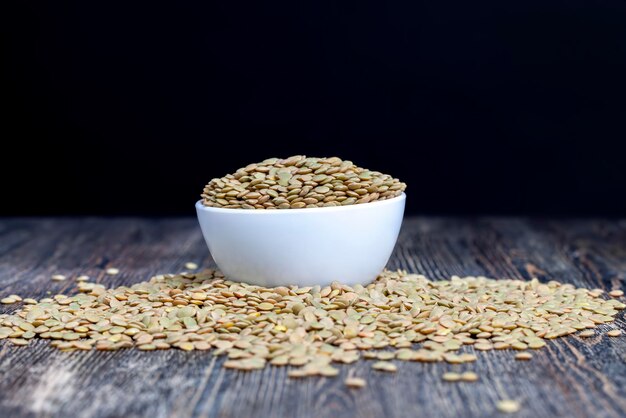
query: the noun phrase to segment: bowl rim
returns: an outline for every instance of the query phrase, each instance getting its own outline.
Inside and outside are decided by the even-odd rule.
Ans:
[[[265,216],[269,215],[280,216],[297,213],[318,213],[321,211],[325,213],[363,209],[366,207],[389,205],[406,200],[406,195],[404,191],[400,195],[393,198],[380,201],[370,202],[363,204],[355,204],[343,206],[339,206],[308,208],[303,208],[292,210],[272,210],[232,208],[225,208],[209,207],[202,204],[202,199],[198,200],[195,205],[197,210],[202,210],[207,212],[237,214],[243,214],[257,216]]]

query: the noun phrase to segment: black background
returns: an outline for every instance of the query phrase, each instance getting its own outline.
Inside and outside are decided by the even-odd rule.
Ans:
[[[348,1],[317,2],[264,2],[144,3],[76,2],[17,2],[2,18],[2,175],[3,195],[0,215],[138,214],[143,215],[193,214],[193,205],[206,182],[246,164],[278,155],[340,156],[363,166],[392,174],[408,183],[408,212],[427,214],[510,214],[564,216],[626,216],[626,176],[622,143],[626,138],[626,1],[544,1],[517,2],[415,1],[400,3]]]

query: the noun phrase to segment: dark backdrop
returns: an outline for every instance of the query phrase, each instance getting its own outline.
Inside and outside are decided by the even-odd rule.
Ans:
[[[409,184],[409,212],[431,214],[626,215],[625,167],[621,144],[626,138],[626,3],[622,0],[578,1],[526,0],[522,2],[412,1],[401,4],[356,1],[260,2],[206,1],[199,5],[126,2],[119,6],[108,2],[16,2],[2,18],[2,91],[3,195],[0,214],[190,214],[205,182],[255,160],[287,155],[340,156],[364,166],[393,174]]]

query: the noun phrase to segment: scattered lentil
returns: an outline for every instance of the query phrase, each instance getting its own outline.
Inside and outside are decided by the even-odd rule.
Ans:
[[[461,374],[454,372],[447,372],[442,375],[442,379],[445,381],[452,382],[460,381],[461,379]]]
[[[614,337],[622,336],[620,335],[622,334],[621,330],[617,329],[615,329],[607,332],[607,336]]]
[[[66,280],[66,276],[60,274],[56,274],[51,276],[51,280],[56,281],[62,281]]]
[[[196,263],[192,262],[188,262],[186,263],[185,264],[185,268],[189,270],[194,270],[198,269],[198,265]]]
[[[526,352],[520,352],[515,355],[515,359],[518,360],[528,360],[532,359],[533,356],[532,353]]]
[[[396,366],[392,363],[385,361],[379,361],[372,364],[372,368],[376,370],[384,371],[389,372],[396,372],[397,370],[397,366]]]
[[[366,387],[367,383],[364,379],[355,377],[347,377],[344,382],[346,386],[353,388],[361,388]]]
[[[613,290],[609,292],[609,295],[613,297],[620,297],[624,295],[624,292],[622,290],[616,289],[618,290]]]
[[[510,400],[501,400],[497,402],[496,407],[498,411],[505,413],[514,413],[519,411],[520,409],[520,404],[518,401]]]
[[[478,351],[496,349],[539,349],[545,345],[545,339],[556,338],[581,331],[581,336],[601,324],[610,322],[626,305],[616,300],[607,300],[571,285],[551,282],[488,279],[483,277],[453,277],[448,280],[432,281],[420,275],[386,271],[371,284],[349,286],[335,282],[329,286],[287,287],[268,288],[228,281],[220,271],[208,270],[197,273],[155,275],[149,281],[108,289],[98,283],[78,282],[80,293],[72,296],[58,295],[30,301],[13,314],[0,314],[0,338],[25,346],[32,338],[52,339],[51,345],[63,351],[94,349],[108,351],[134,347],[147,351],[174,348],[186,351],[212,349],[215,355],[227,355],[224,367],[242,370],[262,369],[268,365],[297,367],[289,372],[290,377],[335,376],[340,372],[332,363],[350,364],[362,357],[378,360],[371,365],[375,370],[396,371],[398,367],[387,360],[460,363],[476,361],[476,354],[460,352],[466,344]],[[473,371],[460,374],[444,374],[444,380],[474,381],[479,378]],[[10,294],[2,303],[16,303],[19,296]],[[527,358],[530,353],[524,352],[516,354],[517,359]]]
[[[480,378],[479,377],[475,372],[467,371],[468,372],[463,372],[460,376],[460,380],[467,382],[474,382],[478,380]]]
[[[109,268],[106,270],[106,274],[109,275],[115,275],[119,274],[119,269],[115,268]]]

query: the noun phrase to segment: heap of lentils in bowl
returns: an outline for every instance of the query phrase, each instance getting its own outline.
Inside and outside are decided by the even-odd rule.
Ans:
[[[399,196],[406,188],[406,184],[389,175],[359,167],[352,162],[335,157],[325,158],[318,158],[302,156],[293,156],[285,159],[271,158],[258,163],[251,164],[221,178],[212,179],[203,190],[202,199],[204,206],[237,209],[296,209],[353,205],[385,200]]]

